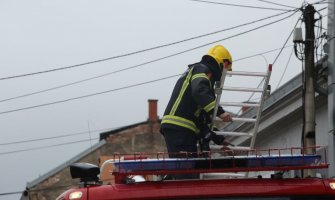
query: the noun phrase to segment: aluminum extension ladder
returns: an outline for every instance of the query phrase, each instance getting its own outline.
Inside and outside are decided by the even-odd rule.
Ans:
[[[230,106],[237,107],[253,107],[257,109],[255,118],[245,118],[233,117],[231,121],[242,122],[248,122],[254,124],[253,130],[249,133],[245,132],[233,132],[217,131],[213,131],[218,135],[228,136],[243,137],[250,137],[250,146],[240,146],[228,147],[232,150],[249,150],[254,148],[256,138],[258,131],[259,124],[264,102],[266,95],[269,91],[268,87],[272,69],[272,65],[271,63],[265,73],[259,72],[250,72],[232,71],[228,71],[224,68],[219,85],[215,90],[216,96],[216,103],[213,115],[216,116],[218,109],[219,105],[226,107]],[[224,86],[225,79],[227,75],[232,76],[250,76],[263,78],[262,83],[263,81],[263,87],[255,88],[231,87]],[[259,102],[248,103],[230,102],[220,102],[221,96],[223,91],[251,92],[252,93],[261,93],[261,96]],[[223,146],[214,145],[210,145],[212,150],[217,149],[221,149]],[[214,117],[211,126],[212,130],[214,126],[215,117]]]

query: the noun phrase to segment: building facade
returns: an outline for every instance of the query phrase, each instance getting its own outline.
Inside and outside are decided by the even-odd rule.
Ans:
[[[79,183],[79,180],[72,180],[70,174],[69,165],[73,163],[77,163],[81,162],[90,163],[98,166],[101,165],[104,160],[112,157],[114,153],[145,152],[151,153],[158,152],[166,152],[165,141],[159,131],[160,127],[160,122],[157,115],[157,100],[149,100],[149,117],[147,121],[134,124],[106,132],[100,134],[100,140],[99,142],[70,160],[64,163],[33,181],[28,183],[26,189],[22,195],[20,200],[50,200],[54,199],[66,190],[74,187],[78,187]],[[104,177],[106,182],[113,181],[112,177]]]

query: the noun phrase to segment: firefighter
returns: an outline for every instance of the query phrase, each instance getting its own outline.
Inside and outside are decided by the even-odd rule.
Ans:
[[[199,132],[204,129],[204,123],[208,123],[208,120],[204,120],[204,117],[212,119],[212,115],[215,107],[216,98],[214,90],[215,81],[220,81],[223,68],[232,71],[232,58],[228,50],[223,45],[216,45],[210,49],[208,53],[202,57],[201,61],[197,63],[189,65],[188,68],[178,80],[175,86],[161,122],[161,132],[164,136],[170,158],[183,157],[197,157],[197,141],[200,139],[198,135],[207,135]],[[217,116],[226,122],[232,121],[230,114],[226,112],[220,106],[218,109]],[[187,153],[178,153],[180,152],[189,152]]]

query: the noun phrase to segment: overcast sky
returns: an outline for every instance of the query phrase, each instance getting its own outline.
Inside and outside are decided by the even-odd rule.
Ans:
[[[188,64],[197,63],[213,44],[222,44],[231,52],[234,61],[243,58],[282,47],[301,14],[299,10],[296,14],[280,22],[245,34],[241,33],[288,16],[294,12],[289,12],[273,18],[231,30],[136,54],[67,69],[15,78],[0,80],[0,127],[1,132],[0,149],[0,194],[23,191],[27,183],[46,173],[96,143],[102,129],[111,129],[148,120],[148,99],[158,99],[158,115],[162,116],[177,77],[129,88],[113,91],[112,90],[181,74]],[[231,6],[186,0],[72,0],[60,0],[56,1],[46,0],[0,0],[0,78],[3,78],[66,67],[118,56],[176,42],[211,33],[282,13],[293,8],[271,4],[260,0],[216,0],[216,2],[272,8],[276,9],[261,9]],[[274,66],[270,82],[274,91],[280,81],[280,86],[302,71],[301,63],[293,54],[289,62],[292,46],[284,49]],[[265,71],[268,64],[274,61],[279,51],[273,52],[234,62],[233,71]],[[106,74],[110,75],[65,87],[20,98],[12,98],[76,82]],[[258,86],[259,80],[237,79],[233,77],[226,82],[231,85]],[[222,94],[226,101],[246,101],[249,96],[237,94]],[[274,2],[295,7],[302,6],[303,0],[283,0]],[[85,98],[39,107],[42,105],[97,93],[110,92]],[[11,200],[18,199],[20,195],[0,195],[0,200]],[[75,134],[80,133],[73,136],[47,140],[37,139]],[[135,66],[162,58],[167,56],[171,57],[133,68]],[[66,145],[56,145],[83,140],[87,141]],[[316,9],[324,8],[328,4],[317,4]],[[29,140],[39,140],[33,142],[15,143]],[[320,12],[324,15],[328,14],[326,9]],[[292,45],[291,37],[286,45]],[[132,68],[117,73],[116,71],[128,68]],[[325,18],[323,26],[327,28]],[[25,108],[39,106],[31,109]]]

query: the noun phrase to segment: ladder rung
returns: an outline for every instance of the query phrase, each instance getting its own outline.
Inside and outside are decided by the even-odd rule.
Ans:
[[[259,88],[251,88],[235,87],[229,87],[225,86],[227,87],[223,87],[222,90],[235,91],[251,92],[263,92],[263,89]]]
[[[222,106],[236,106],[245,107],[243,106],[248,107],[258,107],[261,105],[258,103],[247,103],[231,102],[223,102],[219,104]]]
[[[217,135],[232,136],[246,136],[250,137],[254,134],[243,132],[232,132],[218,131],[214,131]]]
[[[258,72],[251,72],[235,71],[227,71],[228,76],[229,75],[233,75],[248,76],[256,76],[265,77],[269,74],[266,73]]]
[[[233,121],[248,122],[256,122],[256,119],[252,118],[237,118],[233,117],[232,120]]]

